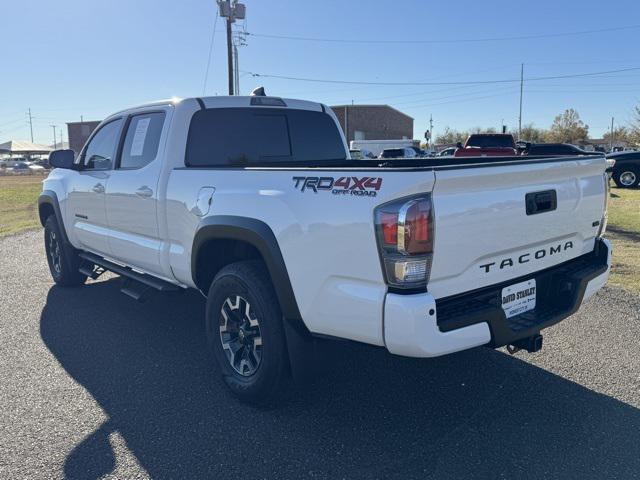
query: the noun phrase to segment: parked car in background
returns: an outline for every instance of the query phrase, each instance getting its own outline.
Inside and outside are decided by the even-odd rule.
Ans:
[[[365,157],[360,149],[350,149],[349,151],[351,159],[356,159],[361,160],[365,159]]]
[[[30,174],[32,171],[29,165],[25,162],[15,162],[14,161],[13,166],[7,168],[6,170],[14,174]]]
[[[6,166],[7,167],[12,168],[17,165],[20,164],[26,164],[27,162],[25,158],[21,157],[11,157],[13,158],[8,158],[4,160],[3,160]]]
[[[428,156],[428,152],[418,147],[412,146],[411,148],[413,149],[416,154],[417,157],[426,157]]]
[[[457,148],[458,147],[451,147],[443,150],[438,153],[437,156],[452,156],[454,155]]]
[[[398,148],[384,149],[378,158],[414,158],[418,157],[416,151],[410,147],[405,148]]]
[[[589,152],[571,144],[561,143],[541,143],[537,144],[527,144],[527,145],[523,153],[525,155],[551,155],[555,156],[562,155],[589,155],[598,154],[598,152]]]
[[[458,157],[485,156],[514,156],[518,153],[516,147],[515,140],[511,134],[472,134],[467,139],[464,145],[459,144],[453,156]]]
[[[606,156],[608,160],[615,160],[615,164],[612,168],[612,177],[616,185],[620,188],[640,188],[640,152],[635,151],[633,152],[623,152],[607,154]]]
[[[377,158],[371,152],[365,149],[350,149],[350,154],[352,159],[372,159]]]
[[[364,152],[365,151],[372,152],[370,153],[374,156],[370,158],[378,158],[384,149],[399,148],[412,147],[414,143],[412,139],[399,139],[395,140],[391,139],[392,140],[351,140],[349,147],[351,149],[359,149]]]

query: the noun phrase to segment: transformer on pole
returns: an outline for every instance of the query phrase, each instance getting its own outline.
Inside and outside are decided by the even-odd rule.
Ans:
[[[228,62],[228,79],[229,95],[234,95],[234,78],[238,74],[234,75],[234,62],[237,66],[237,56],[235,63],[234,60],[232,34],[231,24],[238,20],[243,20],[246,15],[246,6],[236,0],[217,0],[220,16],[226,19],[227,50]]]

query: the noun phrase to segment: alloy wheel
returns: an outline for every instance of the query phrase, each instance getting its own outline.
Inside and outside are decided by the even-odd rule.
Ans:
[[[56,273],[61,273],[61,251],[60,244],[54,231],[49,231],[49,240],[48,249],[52,267]]]
[[[630,171],[624,171],[620,176],[620,183],[626,187],[630,187],[636,184],[637,178],[636,174],[634,172]]]
[[[224,352],[232,368],[241,375],[247,377],[253,375],[257,370],[260,364],[262,355],[262,339],[259,322],[247,300],[238,295],[225,298],[220,311],[220,322],[219,326],[220,338]]]

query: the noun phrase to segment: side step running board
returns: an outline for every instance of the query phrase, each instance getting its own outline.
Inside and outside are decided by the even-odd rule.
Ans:
[[[152,289],[163,292],[174,291],[182,291],[180,287],[147,274],[137,272],[128,267],[122,266],[109,261],[97,255],[86,252],[80,252],[79,256],[86,261],[96,265],[100,268],[113,272],[126,278],[121,291],[136,300],[140,300],[148,289]],[[82,273],[87,274],[93,278],[96,278],[89,273],[96,270],[90,270],[85,266],[80,269]]]

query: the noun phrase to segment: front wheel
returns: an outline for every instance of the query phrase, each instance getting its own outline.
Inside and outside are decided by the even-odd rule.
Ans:
[[[640,172],[638,168],[632,167],[627,167],[615,171],[613,175],[613,179],[616,184],[619,188],[629,188],[638,187],[640,184]]]
[[[50,272],[55,283],[62,286],[77,286],[82,284],[86,281],[87,276],[79,272],[81,261],[79,257],[71,247],[64,244],[56,217],[52,215],[46,219],[44,230],[44,235],[45,249]]]
[[[283,390],[283,386],[288,380],[288,358],[280,308],[265,265],[257,261],[243,261],[226,266],[217,274],[212,283],[207,297],[206,326],[208,341],[222,373],[224,381],[234,394],[242,400],[254,403],[266,403]]]

